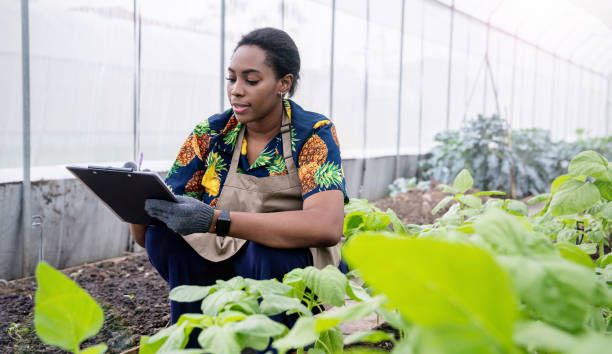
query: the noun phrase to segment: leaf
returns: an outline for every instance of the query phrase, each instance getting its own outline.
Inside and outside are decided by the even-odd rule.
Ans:
[[[379,330],[373,330],[369,331],[356,332],[346,337],[344,341],[345,345],[348,345],[360,342],[377,343],[383,341],[390,341],[395,343],[395,338],[391,335],[386,332]]]
[[[570,163],[568,168],[570,175],[577,176],[584,175],[589,176],[606,181],[609,181],[608,170],[608,161],[601,155],[594,151],[590,150],[588,151],[584,151],[575,156]]]
[[[585,183],[572,179],[565,182],[552,197],[551,208],[553,215],[559,216],[579,213],[596,204],[601,198],[600,194],[596,186],[586,181]]]
[[[73,281],[45,262],[40,262],[36,268],[36,277],[38,285],[35,296],[34,324],[37,335],[47,344],[56,346],[69,351],[78,352],[81,342],[97,333],[103,325],[104,316],[101,308],[86,292]]]
[[[185,322],[179,326],[175,327],[175,330],[171,332],[165,341],[159,349],[159,352],[163,353],[171,350],[175,350],[185,348],[189,338],[189,335],[193,328],[193,326],[188,326],[188,322]]]
[[[453,188],[457,190],[459,194],[460,193],[464,193],[472,187],[474,182],[472,177],[468,170],[467,169],[463,169],[456,177],[453,183]]]
[[[594,270],[595,266],[590,257],[579,247],[575,245],[565,242],[557,243],[556,242],[555,246],[559,251],[562,257],[573,262],[587,267]]]
[[[604,301],[598,298],[598,286],[592,270],[561,258],[555,257],[541,257],[537,259],[519,256],[501,256],[496,258],[512,276],[515,291],[526,306],[526,310],[532,313],[533,318],[545,321],[565,330],[572,332],[581,331],[591,305]]]
[[[566,332],[540,321],[531,321],[518,324],[515,329],[514,339],[516,343],[525,348],[534,349],[546,352],[564,352],[569,348],[574,347],[577,341],[577,338]]]
[[[303,314],[308,316],[312,316],[311,311],[298,299],[293,297],[289,297],[281,295],[271,294],[267,294],[263,299],[260,305],[261,312],[265,315],[274,315],[288,311],[295,311]]]
[[[320,333],[319,337],[315,345],[315,350],[321,350],[328,354],[339,354],[343,353],[343,335],[340,329],[336,327],[328,330],[324,332]],[[310,353],[310,349],[308,352]]]
[[[311,266],[304,268],[303,276],[303,280],[307,287],[311,289],[320,299],[326,303],[336,306],[343,306],[346,295],[347,278],[338,268],[331,265],[329,265],[321,270]]]
[[[501,196],[506,195],[506,193],[501,191],[480,191],[482,192],[478,192],[471,194],[474,196],[488,196],[497,195]]]
[[[446,193],[455,194],[459,194],[459,191],[456,189],[447,185],[443,184],[439,184],[438,187],[440,190]]]
[[[424,329],[419,333],[417,347],[414,351],[416,353],[439,354],[500,354],[511,353],[510,349],[505,349],[501,347],[499,342],[495,342],[494,338],[484,335],[480,329],[472,325],[467,325],[447,324]]]
[[[464,195],[457,198],[458,201],[466,205],[471,208],[477,209],[481,207],[482,203],[481,199],[475,196],[471,195]]]
[[[510,199],[505,201],[504,202],[504,208],[509,212],[514,215],[519,216],[527,216],[528,214],[528,209],[527,205],[522,202],[517,200]]]
[[[198,342],[203,349],[209,352],[217,354],[232,354],[239,353],[241,349],[235,335],[228,326],[221,327],[217,326],[212,326],[203,330],[198,337]]]
[[[157,353],[159,349],[163,344],[167,338],[164,338],[164,340],[159,340],[154,342],[150,342],[151,337],[144,335],[140,337],[139,349],[138,353],[141,354],[153,354]]]
[[[545,202],[551,199],[551,193],[543,193],[545,194],[540,194],[535,196],[531,198],[527,201],[527,204],[531,205],[542,202]]]
[[[525,246],[526,246],[525,235],[526,231],[523,225],[514,217],[498,209],[490,209],[474,223],[474,230],[491,248],[494,252],[502,254],[521,254],[526,253]]]
[[[245,279],[247,283],[248,291],[251,294],[258,294],[264,297],[271,294],[280,295],[286,295],[292,290],[291,286],[281,283],[275,279],[257,280],[249,279]]]
[[[278,349],[281,354],[292,348],[302,348],[316,341],[319,335],[315,330],[315,318],[311,317],[300,317],[296,322],[288,334],[280,339],[273,342],[273,347]]]
[[[92,346],[80,351],[80,354],[100,354],[105,353],[108,348],[106,344],[99,344]]]
[[[251,336],[264,337],[275,337],[284,333],[287,329],[284,325],[275,321],[264,315],[250,315],[245,320],[238,322],[231,323],[231,329],[236,333],[247,334]]]
[[[362,199],[352,198],[348,201],[350,202],[344,206],[344,210],[345,214],[349,214],[353,212],[361,212],[365,214],[374,211],[374,207],[366,200],[368,199]]]
[[[600,212],[603,217],[609,222],[612,222],[612,202],[608,202]]]
[[[612,264],[612,253],[609,253],[599,258],[596,263],[597,263],[597,266],[601,268],[606,268],[608,264],[609,265]]]
[[[444,198],[432,209],[432,215],[435,215],[451,201],[455,199],[454,198],[453,196],[448,196]]]
[[[246,296],[245,292],[241,290],[234,290],[222,289],[213,293],[207,297],[203,300],[201,305],[202,313],[206,315],[212,316],[216,316],[219,311],[228,303],[241,299]]]
[[[383,296],[378,296],[366,301],[338,308],[325,312],[316,319],[315,331],[322,332],[330,329],[341,323],[355,321],[364,318],[374,312],[384,303],[385,299]]]
[[[357,235],[344,246],[343,255],[347,262],[354,268],[359,269],[365,281],[375,289],[385,294],[392,303],[408,320],[425,327],[432,327],[441,325],[474,326],[482,336],[494,338],[501,346],[509,349],[512,345],[512,328],[516,314],[516,303],[508,276],[495,262],[489,254],[476,247],[430,239],[413,238],[409,239],[390,238],[376,232]],[[380,269],[394,270],[380,273]]]
[[[593,182],[600,192],[601,196],[608,201],[612,201],[612,183],[599,180],[595,180],[597,181]]]
[[[571,178],[571,176],[567,175],[561,175],[554,180],[551,185],[551,194],[554,195],[563,184]]]
[[[395,212],[391,209],[387,209],[385,213],[390,220],[392,225],[393,225],[393,231],[398,234],[404,235],[408,234],[404,226],[401,221],[397,216]]]
[[[593,243],[583,243],[578,246],[583,252],[584,252],[589,255],[595,254],[597,251],[597,245]]]
[[[170,300],[181,302],[191,302],[201,300],[208,296],[213,288],[212,286],[198,286],[186,285],[182,285],[174,288],[170,291]]]

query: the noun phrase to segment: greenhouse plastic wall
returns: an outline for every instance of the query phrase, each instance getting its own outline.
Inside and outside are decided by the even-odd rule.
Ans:
[[[435,134],[447,129],[458,129],[463,121],[482,115],[500,114],[515,128],[541,128],[550,130],[554,139],[575,139],[577,128],[592,136],[610,135],[610,65],[612,42],[595,24],[585,30],[555,31],[573,14],[566,11],[549,20],[520,16],[515,8],[520,1],[485,2],[473,0],[261,0],[180,0],[169,6],[162,0],[114,0],[110,1],[40,0],[29,3],[31,102],[31,134],[32,214],[44,216],[45,259],[61,268],[118,255],[134,247],[123,224],[65,171],[66,164],[120,164],[144,152],[144,166],[163,173],[168,169],[183,140],[199,121],[228,107],[224,78],[225,70],[239,37],[254,28],[268,26],[283,28],[295,39],[302,57],[301,79],[294,100],[307,109],[329,116],[337,126],[350,196],[374,199],[385,195],[387,186],[396,176],[411,176],[417,172],[417,159],[435,145]],[[23,146],[21,76],[22,56],[19,1],[0,0],[0,101],[3,129],[0,133],[0,195],[1,201],[0,278],[15,278],[32,272],[18,267],[25,253],[34,265],[40,244],[34,231],[29,249],[14,253],[30,223],[22,214]]]

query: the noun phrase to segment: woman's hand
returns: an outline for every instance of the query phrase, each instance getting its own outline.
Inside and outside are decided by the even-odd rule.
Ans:
[[[209,232],[210,227],[213,219],[214,209],[207,204],[193,198],[182,196],[176,196],[178,203],[154,199],[147,199],[145,202],[145,209],[150,216],[158,219],[166,224],[169,228],[182,235],[186,235],[196,233]]]

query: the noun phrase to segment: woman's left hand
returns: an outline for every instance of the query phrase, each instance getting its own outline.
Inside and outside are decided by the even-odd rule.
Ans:
[[[202,233],[208,232],[213,219],[214,209],[207,204],[191,197],[180,196],[176,196],[178,203],[163,200],[149,199],[145,200],[145,209],[150,216],[158,219],[166,224],[169,228],[182,235],[186,235],[194,233]]]

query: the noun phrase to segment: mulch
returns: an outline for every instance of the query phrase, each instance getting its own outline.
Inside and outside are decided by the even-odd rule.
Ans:
[[[99,343],[106,343],[109,348],[108,353],[120,353],[138,344],[141,335],[152,335],[169,324],[169,289],[167,283],[159,276],[144,253],[134,253],[122,257],[63,270],[63,272],[82,287],[101,304],[105,313],[105,320],[103,328],[96,338],[90,339],[83,344],[82,348]],[[36,283],[33,277],[10,281],[7,285],[0,282],[0,353],[65,353],[61,350],[44,345],[36,336],[33,329],[33,305]],[[430,224],[447,209],[440,211],[439,215],[431,215],[432,208],[446,195],[438,189],[423,190],[411,189],[406,193],[377,201],[373,204],[384,210],[391,208],[405,224]],[[378,349],[390,350],[390,342],[377,344]]]

